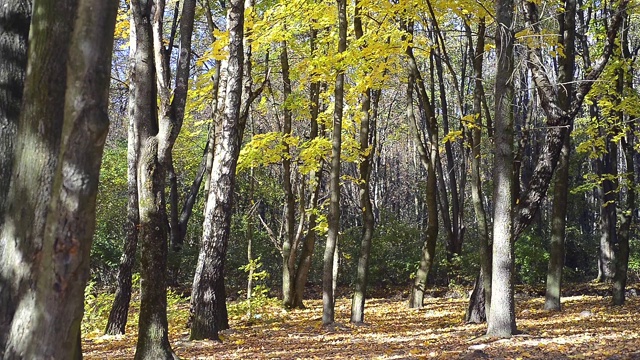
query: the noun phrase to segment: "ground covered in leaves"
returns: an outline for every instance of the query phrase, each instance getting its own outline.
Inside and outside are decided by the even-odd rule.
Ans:
[[[517,296],[517,325],[522,334],[509,339],[489,339],[484,337],[486,325],[465,324],[462,320],[467,303],[466,299],[442,298],[427,298],[424,309],[407,309],[406,300],[400,296],[368,300],[365,315],[366,324],[357,326],[349,323],[350,300],[346,298],[338,298],[336,306],[336,325],[329,327],[321,326],[322,305],[320,299],[306,302],[308,309],[285,311],[277,306],[275,301],[265,302],[255,313],[251,320],[230,308],[230,329],[222,333],[223,342],[201,341],[189,341],[186,325],[188,301],[169,300],[170,341],[177,355],[184,359],[475,359],[483,358],[492,359],[640,359],[640,331],[638,325],[640,297],[630,297],[623,307],[610,307],[610,297],[591,291],[589,295],[574,295],[563,298],[563,311],[559,313],[542,310],[544,299],[534,294]],[[126,336],[102,336],[98,327],[92,329],[90,324],[84,325],[83,349],[85,359],[122,359],[133,358],[136,340],[135,322],[137,308],[134,304]]]

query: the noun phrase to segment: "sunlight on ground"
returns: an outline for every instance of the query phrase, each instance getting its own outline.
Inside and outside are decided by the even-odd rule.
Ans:
[[[251,326],[241,319],[231,319],[231,329],[223,332],[224,343],[205,341],[188,341],[188,331],[183,320],[178,321],[170,330],[171,343],[176,353],[183,359],[443,359],[505,358],[510,359],[526,358],[549,359],[613,359],[640,358],[640,337],[638,333],[636,316],[640,303],[639,298],[631,298],[624,307],[610,307],[608,298],[596,296],[581,296],[563,299],[564,312],[558,313],[541,310],[543,299],[520,300],[517,305],[518,325],[523,334],[504,340],[484,339],[485,325],[467,325],[462,322],[467,299],[426,299],[425,308],[418,310],[406,308],[406,301],[379,299],[368,300],[365,315],[366,324],[358,326],[349,323],[350,300],[340,298],[336,305],[336,325],[330,328],[321,327],[322,304],[319,300],[307,301],[308,309],[284,312],[277,308],[271,309],[272,316]],[[131,334],[121,337],[88,337],[82,341],[85,359],[109,359],[132,358],[135,350],[135,329],[128,327]],[[177,311],[186,311],[182,303]]]

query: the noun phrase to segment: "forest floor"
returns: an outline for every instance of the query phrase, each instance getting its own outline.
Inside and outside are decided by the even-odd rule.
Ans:
[[[606,293],[589,284],[588,295],[576,295],[577,291],[573,291],[562,299],[563,312],[551,312],[542,310],[544,299],[534,292],[518,292],[516,308],[517,326],[522,333],[510,339],[491,339],[484,336],[486,324],[464,324],[463,319],[468,300],[459,298],[434,297],[425,299],[425,307],[421,309],[408,309],[402,294],[389,294],[389,298],[377,298],[366,301],[365,324],[356,326],[350,323],[350,300],[345,297],[336,301],[336,325],[324,328],[321,323],[322,309],[321,300],[308,300],[306,310],[285,311],[272,301],[257,309],[252,322],[244,315],[236,314],[230,309],[230,329],[221,332],[222,342],[188,341],[189,331],[185,324],[188,314],[188,301],[169,300],[170,341],[176,354],[183,359],[478,359],[640,359],[640,296],[629,297],[625,306],[613,307]],[[135,321],[137,308],[133,305],[126,336],[101,336],[99,329],[88,331],[84,325],[83,346],[85,359],[133,359],[136,341]]]

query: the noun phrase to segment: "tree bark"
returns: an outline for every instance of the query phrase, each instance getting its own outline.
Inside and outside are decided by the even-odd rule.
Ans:
[[[89,275],[89,255],[95,224],[95,204],[102,153],[108,129],[107,107],[112,45],[117,2],[85,1],[35,2],[28,65],[16,143],[14,172],[7,196],[7,211],[2,234],[3,252],[2,277],[12,279],[9,301],[3,305],[12,319],[7,336],[6,348],[0,349],[5,359],[24,358],[45,358],[68,359],[80,357],[80,323],[82,316],[84,287]]]
[[[3,223],[5,216],[5,210],[12,174],[14,159],[14,148],[19,122],[27,60],[27,48],[31,17],[31,0],[14,0],[5,2],[4,6],[0,7],[0,85],[0,137],[0,234],[2,234]],[[4,346],[13,314],[13,310],[9,300],[12,292],[10,278],[6,278],[3,265],[0,266],[0,301],[3,305],[0,309],[0,358],[3,354]],[[0,240],[0,253],[5,260],[5,240],[3,236]]]
[[[489,230],[487,216],[484,205],[480,172],[481,166],[482,114],[482,105],[484,94],[482,87],[483,75],[483,62],[486,26],[485,19],[481,18],[478,27],[478,38],[474,52],[473,66],[474,72],[473,112],[476,117],[471,133],[471,189],[472,201],[478,226],[480,259],[480,274],[474,286],[474,292],[470,298],[469,310],[467,314],[466,322],[484,322],[490,312],[491,290],[491,279],[492,253],[489,241]],[[466,27],[470,47],[472,47],[471,34],[471,27]],[[472,317],[472,311],[478,315]]]
[[[416,273],[409,300],[409,308],[419,308],[423,306],[424,294],[426,287],[428,276],[433,264],[439,228],[438,221],[438,191],[436,163],[438,158],[438,132],[435,114],[425,87],[424,80],[421,75],[411,47],[406,50],[408,56],[409,78],[407,89],[407,118],[416,143],[421,163],[423,167],[427,172],[426,191],[427,223],[425,235],[425,243],[422,250],[419,266]],[[418,91],[418,101],[421,111],[421,116],[425,116],[426,128],[426,140],[422,129],[418,128],[413,107],[413,90],[415,86]],[[408,29],[413,32],[411,24]]]
[[[438,133],[431,129],[427,132],[430,134],[430,141],[427,148],[424,143],[422,132],[417,126],[413,108],[413,89],[415,85],[415,73],[413,70],[409,76],[409,81],[407,87],[407,118],[419,151],[421,162],[427,172],[426,195],[427,217],[427,223],[425,237],[425,243],[422,250],[419,266],[416,272],[408,304],[410,308],[422,308],[428,276],[433,264],[438,233],[437,189],[437,185],[435,165],[435,159],[437,156],[437,142],[434,143],[432,136]],[[433,125],[435,118],[432,114],[430,104],[425,105],[422,105],[428,113],[430,125]],[[423,83],[417,87],[424,89]],[[423,104],[428,98],[422,100]]]
[[[239,143],[239,123],[242,94],[243,76],[242,68],[244,55],[243,46],[244,2],[240,0],[230,0],[227,18],[229,33],[229,59],[227,68],[228,78],[224,114],[216,147],[210,179],[212,185],[209,190],[203,226],[203,239],[193,284],[190,308],[191,314],[191,339],[208,339],[219,340],[218,333],[219,327],[218,318],[221,314],[215,310],[225,301],[215,289],[224,286],[224,259],[229,237],[236,166],[240,148]]]
[[[369,259],[375,223],[370,193],[370,178],[375,146],[376,123],[378,102],[382,91],[367,89],[361,97],[362,105],[361,109],[362,115],[359,134],[360,153],[364,155],[359,165],[359,185],[360,207],[362,211],[362,228],[360,246],[360,255],[358,259],[357,271],[351,309],[351,323],[363,323],[365,306],[366,293],[368,282],[368,275]],[[362,38],[364,34],[361,15],[361,6],[357,0],[355,4],[354,27],[356,39]]]
[[[562,270],[563,270],[565,253],[564,248],[566,228],[567,205],[569,189],[569,178],[570,142],[569,131],[566,132],[559,159],[554,188],[549,261],[547,277],[546,291],[544,308],[548,310],[561,311],[561,306]],[[565,56],[558,58],[560,69],[558,82],[562,84],[563,91],[558,92],[558,102],[561,109],[565,111],[569,111],[573,96],[573,83],[575,63],[575,25],[576,5],[575,0],[565,0],[565,12],[559,15],[559,41],[563,44]]]
[[[284,306],[288,308],[292,307],[293,294],[294,290],[294,270],[296,250],[294,245],[295,229],[295,202],[294,191],[292,185],[292,178],[291,161],[289,156],[285,156],[282,161],[283,173],[283,187],[285,195],[285,202],[284,206],[285,218],[285,234],[282,246],[282,284],[283,302]],[[280,57],[280,61],[282,70],[284,106],[283,107],[284,116],[283,133],[285,137],[291,135],[292,131],[292,114],[288,102],[292,91],[291,82],[289,74],[289,63],[287,51],[287,43],[283,40]],[[285,139],[284,144],[284,152],[289,155],[289,146]]]
[[[495,113],[494,117],[495,133],[493,193],[494,212],[493,233],[492,288],[490,311],[487,330],[487,336],[506,338],[511,337],[516,331],[513,274],[514,267],[513,206],[514,202],[513,191],[513,150],[514,130],[513,107],[514,86],[511,80],[514,68],[513,59],[513,27],[514,5],[513,0],[497,0],[496,5],[496,46],[497,60],[495,86]]]
[[[335,303],[333,282],[334,254],[336,248],[340,223],[340,179],[342,131],[342,125],[345,75],[343,70],[338,70],[335,83],[335,105],[333,117],[332,146],[330,173],[330,200],[328,218],[328,234],[323,259],[323,275],[322,279],[323,285],[323,312],[322,321],[324,325],[328,325],[334,322],[334,307]],[[338,14],[338,53],[345,52],[347,47],[347,31],[346,0],[337,0]]]

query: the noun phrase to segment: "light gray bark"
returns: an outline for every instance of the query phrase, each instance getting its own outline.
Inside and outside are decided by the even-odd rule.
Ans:
[[[216,298],[216,288],[223,279],[224,258],[230,233],[230,226],[236,166],[240,148],[239,139],[239,128],[240,108],[242,97],[243,74],[242,70],[244,54],[243,47],[244,1],[240,0],[231,0],[229,4],[227,19],[230,41],[229,45],[228,78],[224,113],[215,150],[210,180],[212,185],[209,190],[203,226],[203,238],[193,283],[191,302],[191,339],[210,339],[219,340],[216,307],[220,301],[224,303],[225,299]]]
[[[493,194],[494,211],[493,216],[492,292],[487,331],[487,336],[500,337],[511,337],[516,331],[513,273],[514,263],[513,211],[514,199],[513,167],[514,135],[513,103],[514,89],[512,78],[513,68],[513,28],[514,4],[513,0],[497,0],[496,5],[496,43],[497,61],[495,85],[495,113],[494,117],[495,131]]]

